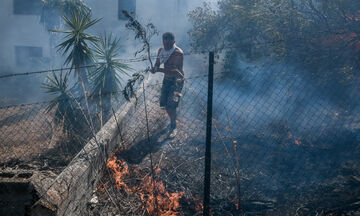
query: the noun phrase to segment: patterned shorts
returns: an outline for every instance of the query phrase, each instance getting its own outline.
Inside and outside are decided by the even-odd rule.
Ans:
[[[182,78],[164,78],[162,87],[161,91],[160,102],[160,107],[170,108],[174,109],[178,106],[180,99],[181,95],[182,96],[181,92],[184,84],[184,79]]]

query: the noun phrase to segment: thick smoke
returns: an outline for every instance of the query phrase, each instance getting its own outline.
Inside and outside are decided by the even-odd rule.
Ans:
[[[211,2],[215,5],[216,0],[206,1],[202,0],[196,1],[184,0],[173,0],[169,1],[165,0],[156,0],[150,1],[138,0],[136,3],[136,11],[135,15],[136,19],[144,25],[151,23],[155,25],[159,33],[160,34],[154,36],[151,41],[152,55],[156,55],[158,50],[162,45],[162,41],[161,37],[163,32],[173,32],[175,35],[177,45],[183,49],[185,53],[189,52],[190,48],[188,32],[192,26],[188,19],[187,14],[196,7],[200,6],[205,2]],[[121,53],[121,58],[125,59],[134,58],[134,53],[142,47],[141,42],[134,39],[134,33],[125,28],[126,20],[118,20],[119,10],[117,0],[109,1],[109,4],[102,4],[100,8],[98,1],[92,0],[88,0],[87,3],[92,9],[94,18],[102,18],[99,25],[97,25],[92,29],[93,33],[98,35],[106,33],[111,33],[120,39],[122,47],[120,51]],[[184,66],[185,74],[187,75],[195,73],[200,73],[203,68],[198,62],[205,63],[202,56],[194,59],[193,56],[185,56]],[[149,62],[145,61],[130,64],[134,71],[141,70],[149,66]],[[157,73],[155,76],[160,79],[162,75]],[[125,81],[128,77],[124,76]]]
[[[1,19],[1,25],[5,30],[0,33],[0,43],[1,47],[0,56],[0,75],[47,70],[53,68],[59,68],[63,59],[53,51],[54,49],[50,42],[50,34],[40,22],[40,18],[41,4],[34,4],[33,6],[25,4],[20,4],[21,1],[8,1],[2,2],[2,16],[7,18]],[[10,78],[6,78],[0,79],[0,106],[25,103],[31,103],[45,100],[49,97],[44,92],[40,85],[45,81],[46,74],[37,74],[39,75],[18,76]]]
[[[64,67],[64,58],[57,52],[56,47],[63,39],[63,35],[59,33],[50,33],[48,27],[40,22],[40,12],[39,8],[26,9],[31,13],[27,15],[13,13],[13,1],[7,1],[3,8],[4,14],[8,14],[8,18],[2,21],[2,25],[6,27],[6,31],[1,32],[1,53],[0,58],[2,63],[0,67],[0,74],[10,74],[46,70]],[[153,23],[157,28],[160,34],[152,38],[151,44],[152,48],[152,53],[156,56],[157,49],[162,46],[161,34],[165,32],[170,31],[175,34],[177,44],[186,52],[190,51],[188,31],[190,30],[192,24],[188,21],[187,14],[197,6],[201,6],[204,1],[183,1],[177,0],[167,1],[163,0],[159,1],[143,1],[138,0],[136,3],[136,17],[142,24]],[[89,32],[95,35],[110,34],[121,39],[121,58],[125,59],[134,58],[134,54],[141,46],[140,42],[135,40],[133,33],[125,27],[126,20],[118,20],[119,12],[118,1],[114,0],[103,2],[92,0],[86,0],[85,3],[92,9],[92,18],[102,18],[102,20],[91,28]],[[15,104],[30,103],[41,101],[50,100],[49,95],[45,93],[41,86],[46,79],[47,72],[42,74],[0,79],[1,86],[0,105],[3,106]],[[24,51],[27,55],[19,56],[24,60],[20,66],[14,58],[15,52],[15,46],[40,47],[42,52],[40,58],[29,59],[28,55],[33,55]],[[198,67],[198,61],[203,62],[201,56],[195,60],[186,56],[184,68],[187,75],[194,73],[198,73],[202,67]],[[148,66],[148,61],[133,63],[130,65],[135,71],[140,70]],[[48,16],[49,23],[59,23],[60,16]],[[53,27],[56,29],[64,30],[63,21],[60,26]],[[123,76],[125,81],[127,76]],[[215,5],[216,0],[212,1]],[[72,80],[76,80],[74,76]]]
[[[307,76],[304,70],[285,62],[280,62],[273,60],[262,60],[256,63],[250,63],[238,56],[236,71],[239,77],[232,79],[216,80],[214,87],[214,117],[225,126],[227,125],[227,114],[230,115],[230,123],[232,130],[244,135],[259,133],[273,134],[274,133],[281,133],[285,136],[311,137],[315,139],[325,135],[330,131],[344,129],[354,130],[348,127],[348,121],[351,121],[346,116],[351,113],[344,112],[344,106],[348,103],[343,95],[348,94],[348,92],[341,92],[337,89],[331,89],[318,86],[311,78]]]

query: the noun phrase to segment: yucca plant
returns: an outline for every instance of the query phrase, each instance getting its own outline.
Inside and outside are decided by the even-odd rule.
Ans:
[[[80,110],[77,105],[74,98],[72,97],[68,88],[68,82],[69,72],[63,75],[62,70],[58,77],[54,72],[51,76],[47,76],[47,82],[43,84],[43,87],[46,91],[48,93],[55,96],[49,103],[46,109],[48,113],[55,108],[54,121],[57,126],[62,125],[62,131],[70,137],[72,137],[74,131],[75,132],[81,128],[80,126],[81,122],[84,122]]]
[[[130,67],[118,60],[119,53],[120,47],[120,40],[109,35],[104,34],[104,36],[101,36],[98,43],[94,44],[94,54],[97,61],[95,70],[93,70],[90,74],[92,90],[92,98],[96,99],[99,103],[101,112],[101,124],[106,121],[110,114],[111,108],[111,104],[112,94],[116,92],[120,92],[123,80],[122,77],[128,75],[126,71],[130,70]]]
[[[71,64],[71,67],[74,68],[79,82],[82,86],[85,91],[87,90],[89,86],[88,84],[87,71],[84,66],[93,63],[93,54],[91,49],[88,43],[95,43],[99,40],[97,37],[84,32],[100,20],[101,19],[95,19],[91,20],[91,13],[87,13],[85,14],[77,12],[72,12],[71,17],[63,16],[65,23],[65,27],[69,30],[54,30],[54,32],[65,33],[64,41],[57,46],[59,51],[64,55],[68,54],[65,61],[65,65]]]

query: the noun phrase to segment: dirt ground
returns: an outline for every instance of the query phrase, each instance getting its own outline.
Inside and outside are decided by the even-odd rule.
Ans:
[[[283,148],[264,149],[261,145],[244,142],[238,145],[235,153],[226,154],[221,143],[216,143],[213,150],[211,197],[211,207],[214,215],[360,215],[360,164],[358,160],[360,152],[355,153],[348,150],[335,149],[327,150],[310,149],[294,146],[299,149]],[[161,168],[160,172],[156,179],[163,182],[169,193],[178,192],[184,193],[180,201],[181,205],[177,210],[177,215],[200,215],[202,210],[198,208],[202,200],[203,180],[203,158],[204,153],[203,142],[188,134],[181,131],[175,139],[163,138],[168,136],[165,129],[152,136],[152,144],[150,148],[146,140],[136,143],[129,149],[115,153],[118,159],[127,163],[130,169],[141,170],[140,174],[125,176],[123,180],[129,184],[139,184],[139,180],[150,173],[150,160],[149,155],[151,151],[154,169]],[[95,204],[89,204],[89,212],[93,215],[106,215],[106,213],[116,213],[130,215],[146,214],[146,209],[139,199],[137,194],[112,188],[113,176],[105,175],[103,180],[109,184],[108,188],[112,193],[113,198],[121,204],[120,210],[114,207],[103,190],[99,190],[93,195],[99,197],[99,202]],[[336,161],[330,158],[335,155],[343,159]],[[234,158],[239,158],[238,164]],[[179,126],[180,131],[185,128]],[[227,142],[230,150],[231,145]]]
[[[79,148],[78,144],[71,141],[63,134],[61,128],[55,125],[52,117],[53,113],[46,111],[46,104],[41,103],[35,104],[0,108],[0,138],[1,142],[0,149],[0,168],[17,168],[34,170],[51,169],[60,170],[67,165]]]
[[[214,121],[212,151],[211,210],[213,215],[360,215],[360,149],[357,129],[348,127],[338,131],[323,130],[320,137],[309,134],[295,136],[287,127],[281,124],[271,124],[264,130],[235,130],[242,127],[235,126],[231,128],[224,124]],[[123,187],[142,187],[142,180],[151,175],[154,182],[161,182],[169,194],[177,193],[182,194],[179,200],[180,205],[169,215],[201,215],[203,191],[206,116],[200,108],[202,103],[194,97],[190,97],[187,89],[188,96],[180,106],[179,119],[176,136],[172,139],[168,127],[169,122],[165,111],[158,108],[158,97],[155,96],[147,101],[150,135],[150,142],[147,138],[146,118],[144,107],[140,99],[126,134],[132,136],[125,149],[120,149],[115,153],[118,163],[128,167],[129,173],[114,177],[113,169],[105,169],[103,179],[104,185],[100,184],[89,202],[88,215],[153,215],[153,207],[140,197],[151,197],[147,191],[144,196]],[[118,179],[123,186],[118,188]],[[154,186],[154,194],[158,186]],[[146,93],[151,95],[151,89]]]

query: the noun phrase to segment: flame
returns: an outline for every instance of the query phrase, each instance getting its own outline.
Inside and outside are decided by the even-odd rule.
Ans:
[[[345,18],[346,16],[349,20],[353,21],[357,21],[355,22],[360,21],[360,10],[358,10],[354,13],[356,14],[345,14]]]
[[[291,139],[293,139],[295,144],[299,146],[303,144],[302,143],[299,139],[297,139],[295,135],[292,134],[294,133],[289,132],[288,138]]]
[[[124,181],[123,179],[125,176],[130,174],[129,171],[128,165],[126,163],[119,160],[117,160],[116,156],[113,156],[113,157],[109,159],[106,166],[112,170],[114,174],[115,180],[116,185],[119,190],[123,189],[128,190],[130,189]]]
[[[204,208],[204,207],[202,202],[199,202],[197,206],[196,204],[195,210],[198,212],[202,212]]]
[[[105,182],[104,184],[99,184],[96,190],[103,192],[105,191],[105,187],[107,186],[109,182]]]
[[[146,203],[147,210],[149,214],[153,215],[157,213],[164,216],[178,215],[177,210],[180,206],[179,200],[183,196],[183,192],[174,193],[170,193],[166,191],[164,184],[160,181],[155,181],[152,177],[148,176],[142,180],[142,187],[136,189],[138,193],[139,191],[141,200]],[[158,209],[155,209],[157,205]]]
[[[325,46],[329,46],[337,44],[339,45],[339,42],[348,42],[348,46],[356,51],[359,51],[360,49],[360,40],[358,39],[360,35],[358,33],[352,32],[347,32],[349,33],[345,33],[332,35],[326,39],[322,41]],[[353,12],[353,14],[344,14],[345,17],[352,22],[359,22],[360,20],[360,10],[356,10],[358,11]]]
[[[117,188],[120,190],[124,190],[127,192],[131,192],[135,194],[138,194],[141,200],[144,204],[143,208],[151,215],[173,216],[180,215],[177,211],[180,206],[180,200],[184,194],[184,192],[179,192],[169,193],[166,189],[162,181],[157,181],[150,176],[143,178],[140,186],[130,186],[124,181],[131,174],[128,166],[126,162],[120,160],[115,156],[114,156],[108,160],[107,165],[113,172]],[[158,174],[161,172],[161,168],[157,168],[154,173]],[[138,169],[133,169],[133,173],[138,173]]]
[[[204,210],[204,207],[203,202],[199,201],[198,200],[198,199],[193,200],[198,203],[195,207],[196,212],[201,214],[201,216]],[[213,213],[213,208],[209,208],[209,215],[211,216],[215,215]]]
[[[348,46],[356,51],[359,51],[360,49],[360,42],[358,39],[360,35],[356,33],[352,32],[348,33],[345,33],[341,34],[333,35],[322,41],[325,46],[330,46],[342,44],[344,42],[348,42]]]

